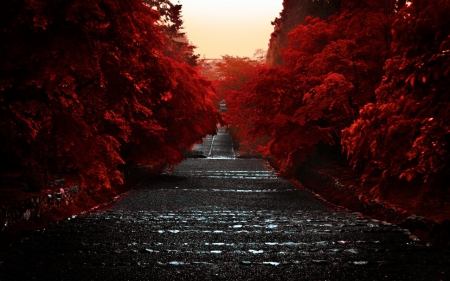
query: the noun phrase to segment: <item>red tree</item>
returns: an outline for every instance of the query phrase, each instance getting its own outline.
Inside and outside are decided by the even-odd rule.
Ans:
[[[247,130],[254,137],[266,136],[272,139],[262,150],[267,154],[274,156],[282,173],[291,174],[295,172],[297,167],[314,152],[319,144],[339,145],[342,130],[351,124],[358,115],[359,110],[369,101],[375,100],[375,90],[382,80],[384,60],[389,56],[390,37],[386,35],[386,26],[390,26],[394,18],[393,13],[387,13],[383,6],[367,3],[361,6],[350,7],[344,4],[340,11],[326,20],[306,16],[305,25],[299,25],[288,35],[289,43],[284,52],[285,66],[267,68],[256,75],[245,84],[239,93],[243,102],[239,111],[253,121],[245,121],[253,126]],[[243,126],[244,121],[235,120]]]
[[[262,62],[244,57],[222,56],[222,60],[215,63],[215,70],[216,78],[214,82],[218,96],[227,102],[227,113],[224,115],[229,126],[229,130],[234,140],[240,144],[240,153],[245,154],[254,152],[259,142],[248,138],[248,131],[253,125],[253,113],[244,106],[247,95],[244,86],[259,70],[262,66]]]
[[[156,23],[159,17],[157,13],[139,1],[96,0],[88,3],[80,1],[23,1],[17,0],[1,4],[2,27],[0,32],[5,43],[0,47],[1,73],[0,103],[1,111],[0,131],[3,150],[12,150],[11,158],[18,159],[29,180],[30,186],[42,187],[48,179],[42,177],[46,174],[74,172],[80,175],[84,187],[107,188],[122,181],[118,167],[123,164],[141,164],[174,163],[181,160],[181,153],[205,134],[214,132],[218,114],[210,102],[212,91],[209,83],[202,79],[199,74],[186,63],[174,61],[163,54],[164,46],[163,37]]]
[[[449,175],[449,162],[448,147],[450,139],[449,91],[450,57],[450,20],[447,12],[450,8],[448,1],[425,1],[417,0],[402,10],[393,26],[392,58],[387,61],[385,66],[386,72],[382,85],[376,90],[376,103],[370,103],[361,109],[360,118],[349,128],[344,131],[342,142],[354,166],[360,165],[364,167],[366,177],[376,170],[383,173],[383,183],[374,188],[373,192],[379,195],[380,187],[388,180],[398,177],[411,181],[415,176],[427,182],[423,187],[424,192],[432,188],[437,189]]]

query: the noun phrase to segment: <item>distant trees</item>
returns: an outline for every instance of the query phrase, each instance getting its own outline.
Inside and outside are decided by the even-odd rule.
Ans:
[[[245,57],[223,56],[221,61],[217,61],[215,71],[218,75],[218,79],[214,83],[218,96],[227,101],[227,109],[226,120],[230,125],[229,130],[233,138],[240,143],[241,151],[250,152],[258,143],[248,137],[248,131],[254,126],[254,117],[253,108],[248,108],[242,105],[246,104],[248,97],[245,86],[251,78],[255,76],[262,67],[261,55],[259,60],[255,60]]]
[[[106,188],[123,181],[119,168],[123,165],[160,165],[178,163],[182,158],[182,152],[208,133],[214,133],[219,116],[211,101],[215,94],[209,82],[200,76],[198,72],[187,64],[188,58],[182,60],[164,54],[166,46],[164,35],[156,23],[159,19],[158,13],[137,0],[123,2],[115,0],[71,1],[16,0],[0,3],[2,43],[0,47],[0,148],[2,167],[9,167],[11,162],[24,173],[30,187],[35,189],[46,186],[52,176],[68,172],[78,174],[81,178],[83,187]]]
[[[449,9],[448,1],[433,0],[397,1],[364,1],[342,0],[339,11],[326,19],[308,16],[297,18],[301,23],[287,35],[288,43],[283,51],[284,65],[278,66],[260,67],[239,90],[233,90],[233,99],[229,99],[229,107],[240,109],[233,112],[243,119],[231,119],[231,127],[247,128],[241,134],[256,137],[269,137],[270,141],[260,150],[273,157],[283,174],[291,176],[312,153],[324,144],[343,148],[355,168],[363,169],[363,180],[374,173],[383,175],[381,182],[397,178],[411,180],[415,177],[426,182],[425,186],[436,186],[449,176],[449,161],[448,148],[450,130],[448,113],[449,91],[450,22],[447,13]],[[285,1],[282,17],[276,20],[275,35],[296,9],[290,1]],[[273,61],[268,64],[280,65]],[[326,1],[330,5],[336,2]],[[372,191],[377,192],[378,186]]]

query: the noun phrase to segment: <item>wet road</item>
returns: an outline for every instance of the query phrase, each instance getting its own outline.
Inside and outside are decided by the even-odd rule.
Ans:
[[[449,280],[450,263],[448,253],[411,239],[407,231],[391,225],[363,218],[358,215],[331,209],[317,200],[306,191],[300,190],[289,181],[278,179],[262,159],[235,159],[231,139],[222,128],[217,136],[206,138],[203,145],[194,147],[209,158],[188,159],[170,173],[150,179],[109,209],[58,223],[30,236],[21,243],[0,254],[0,280]]]

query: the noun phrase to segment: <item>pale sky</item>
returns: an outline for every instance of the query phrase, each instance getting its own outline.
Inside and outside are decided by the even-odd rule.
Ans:
[[[256,49],[262,49],[267,50],[270,36],[273,30],[271,23],[278,16],[282,9],[282,0],[181,0],[177,1],[173,0],[174,4],[178,2],[182,5],[182,15],[184,30],[188,38],[197,48],[194,52],[208,58],[221,58],[222,55],[228,55],[244,57],[252,57]]]

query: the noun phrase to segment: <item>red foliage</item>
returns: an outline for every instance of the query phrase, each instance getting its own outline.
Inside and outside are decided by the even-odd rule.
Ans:
[[[160,20],[162,23],[160,27],[163,32],[164,41],[165,43],[163,53],[167,56],[180,62],[186,62],[192,66],[197,66],[197,59],[201,56],[193,54],[196,47],[190,44],[185,34],[181,31],[183,27],[182,14],[182,5],[178,4],[172,4],[170,0],[141,0],[147,5],[160,13]]]
[[[280,16],[273,21],[274,30],[270,37],[269,48],[267,54],[267,63],[272,66],[284,65],[285,61],[282,54],[282,50],[288,45],[288,41],[287,34],[300,24],[305,24],[305,18],[311,16],[325,19],[338,10],[339,4],[342,0],[283,0],[283,9],[280,14]]]
[[[314,152],[318,144],[339,145],[341,132],[357,118],[359,109],[375,98],[374,92],[380,83],[383,73],[383,64],[389,53],[389,29],[385,28],[390,25],[395,17],[377,9],[357,8],[349,10],[344,7],[338,13],[325,20],[306,16],[305,25],[299,25],[288,35],[289,45],[284,51],[285,66],[265,68],[252,77],[234,96],[241,96],[229,102],[229,107],[240,108],[232,113],[239,115],[242,120],[236,118],[231,122],[233,126],[245,128],[253,137],[268,137],[272,140],[266,146],[261,148],[265,153],[274,156],[280,168],[280,172],[288,175],[294,173],[297,167]],[[234,102],[242,102],[238,107]]]
[[[255,139],[251,140],[247,135],[249,130],[253,127],[253,121],[252,119],[254,115],[251,108],[247,109],[244,105],[246,101],[247,96],[243,88],[246,83],[262,68],[261,62],[247,58],[227,56],[223,56],[221,61],[216,62],[214,71],[216,75],[214,83],[218,96],[227,101],[227,112],[225,116],[226,121],[229,125],[229,131],[234,139],[240,143],[240,150],[242,154],[251,153],[255,150],[257,145],[264,140],[255,141]]]
[[[235,116],[229,119],[232,127],[240,128],[242,135],[250,135],[254,138],[266,137],[270,139],[261,149],[265,153],[274,157],[282,174],[291,175],[322,144],[337,146],[341,144],[347,153],[354,168],[363,168],[362,181],[372,175],[381,176],[380,184],[372,190],[377,196],[388,183],[406,179],[401,186],[408,186],[406,181],[412,181],[421,188],[418,198],[432,190],[441,192],[449,188],[445,184],[450,172],[449,164],[450,120],[449,110],[450,40],[449,2],[442,0],[419,0],[365,1],[343,0],[341,9],[326,20],[309,16],[288,35],[289,43],[283,51],[285,66],[262,68],[244,84],[233,90],[228,104]],[[276,19],[276,28],[282,27],[283,19]]]
[[[386,74],[382,84],[376,91],[377,103],[371,103],[362,108],[360,118],[349,128],[344,131],[342,142],[350,157],[352,164],[365,167],[366,176],[375,170],[383,172],[383,180],[393,177],[405,178],[408,182],[418,176],[437,188],[438,182],[442,183],[450,171],[448,148],[450,137],[450,116],[448,110],[450,106],[449,78],[450,72],[450,20],[447,12],[450,8],[448,1],[418,1],[402,10],[393,26],[392,58],[387,61],[385,66]]]
[[[0,134],[2,151],[13,151],[14,157],[26,172],[31,185],[42,186],[46,180],[42,175],[72,171],[81,174],[84,187],[107,188],[113,183],[120,183],[122,179],[118,169],[120,165],[176,163],[182,159],[182,152],[208,133],[214,133],[219,116],[209,99],[214,95],[209,83],[186,63],[172,60],[163,54],[164,46],[162,33],[157,25],[158,14],[138,1],[97,0],[88,2],[74,1],[17,1],[0,3],[1,36],[4,43],[0,48],[1,73],[0,82]]]
[[[351,165],[365,168],[363,180],[374,172],[382,174],[382,182],[374,191],[389,179],[398,178],[410,181],[415,177],[425,180],[424,190],[446,188],[443,183],[450,173],[448,147],[450,139],[449,92],[450,21],[447,12],[450,8],[448,2],[440,0],[427,1],[417,0],[407,4],[406,1],[357,1],[347,0],[342,2],[341,10],[326,20],[310,17],[305,17],[305,24],[299,25],[288,35],[289,43],[284,52],[285,66],[264,68],[233,94],[235,98],[229,106],[239,108],[234,113],[241,117],[233,119],[232,125],[241,128],[254,137],[268,136],[272,140],[261,150],[275,158],[282,172],[289,175],[322,143],[333,145],[342,144],[350,157]],[[235,106],[234,101],[242,103]]]

